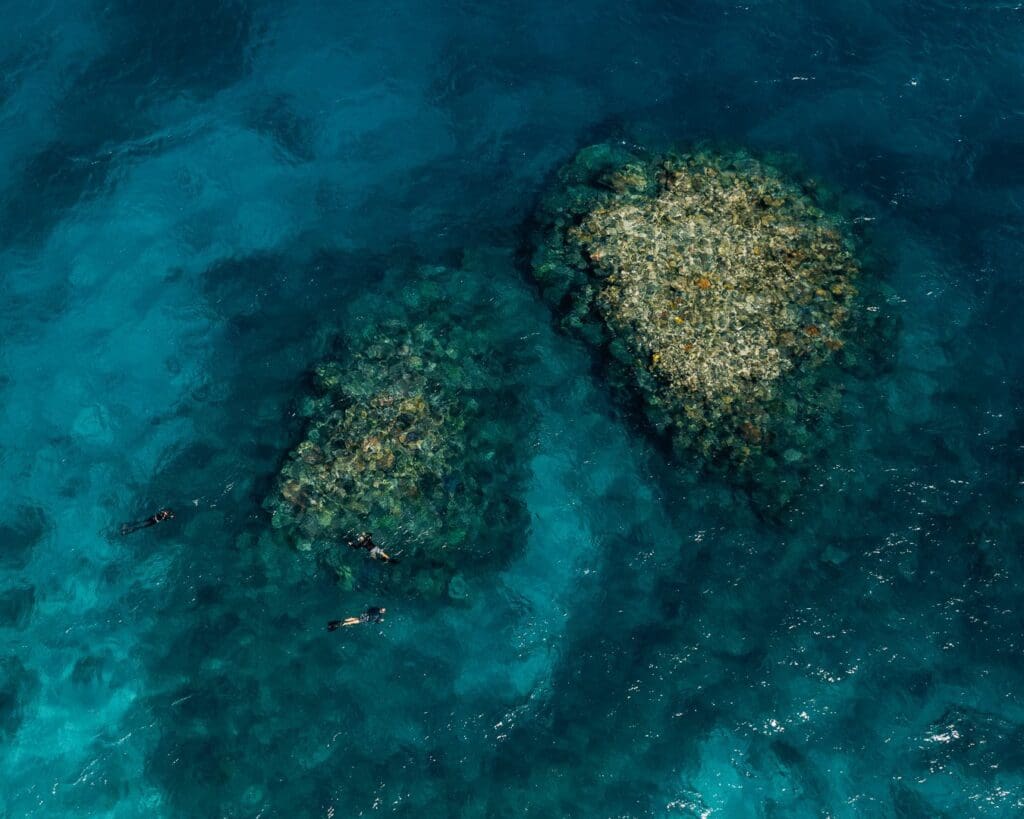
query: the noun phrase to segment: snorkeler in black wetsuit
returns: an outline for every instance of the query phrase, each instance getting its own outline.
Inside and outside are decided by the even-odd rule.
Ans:
[[[355,549],[365,548],[366,549],[371,550],[376,547],[372,539],[372,533],[368,532],[362,532],[357,535],[355,539],[351,541],[347,541],[348,546]]]
[[[174,514],[172,510],[168,509],[162,509],[150,517],[138,522],[122,524],[120,531],[121,535],[127,535],[140,529],[150,527],[174,518]]]
[[[356,549],[367,549],[370,557],[375,560],[379,560],[385,563],[397,564],[399,562],[396,557],[393,557],[384,552],[382,548],[372,541],[372,533],[364,532],[358,535],[354,541],[348,541],[348,547]]]
[[[346,627],[366,623],[380,623],[383,621],[386,608],[382,607],[370,607],[363,613],[356,617],[349,617],[342,620],[333,620],[328,622],[327,627],[328,631],[334,631],[341,627]]]

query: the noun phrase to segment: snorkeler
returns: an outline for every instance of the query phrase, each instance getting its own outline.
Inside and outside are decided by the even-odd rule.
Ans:
[[[147,528],[174,518],[174,514],[172,510],[168,509],[162,509],[155,514],[141,521],[133,523],[126,523],[121,525],[121,535],[126,535],[143,528]]]
[[[383,549],[372,540],[372,533],[367,532],[363,532],[358,535],[354,541],[348,541],[348,547],[356,549],[367,549],[371,558],[377,560],[387,563],[398,564],[397,556],[393,557],[384,552]]]
[[[354,541],[347,541],[348,546],[355,549],[366,548],[364,549],[371,550],[377,546],[372,539],[372,533],[368,532],[361,532],[356,537]]]
[[[328,631],[334,631],[341,627],[347,627],[365,623],[379,623],[383,621],[386,608],[382,607],[371,607],[359,616],[349,617],[343,620],[333,620],[328,622],[327,627]]]
[[[384,552],[380,547],[375,545],[374,547],[369,550],[369,555],[372,559],[381,561],[385,563],[396,564],[399,562],[397,556],[393,557]]]

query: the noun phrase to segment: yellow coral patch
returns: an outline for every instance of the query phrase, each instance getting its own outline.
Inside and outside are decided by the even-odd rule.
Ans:
[[[801,185],[743,153],[721,156],[705,152],[650,160],[650,183],[623,186],[624,176],[611,170],[590,203],[574,189],[571,210],[576,226],[552,230],[551,256],[568,260],[600,258],[575,295],[635,357],[637,364],[655,366],[656,385],[642,387],[681,429],[689,429],[686,445],[707,453],[759,445],[770,438],[763,420],[769,404],[779,412],[774,383],[781,377],[822,362],[824,351],[842,347],[840,336],[856,291],[850,281],[859,271],[842,221],[825,213]],[[600,246],[600,257],[577,242],[577,234]],[[642,179],[635,160],[626,160],[631,173]],[[614,283],[603,274],[615,270]],[[572,274],[565,279],[577,286]]]

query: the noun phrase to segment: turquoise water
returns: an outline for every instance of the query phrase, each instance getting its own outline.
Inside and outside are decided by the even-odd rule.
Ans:
[[[1024,451],[1020,276],[1024,259],[1024,9],[993,2],[420,3],[171,2],[4,3],[0,38],[0,630],[0,816],[819,817],[1017,816],[1024,813],[1024,551]],[[657,147],[707,141],[789,153],[849,198],[888,295],[873,306],[899,326],[875,372],[851,375],[838,440],[787,515],[768,521],[726,483],[677,465],[612,398],[585,346],[559,333],[521,267],[530,214],[550,176],[582,146],[610,138]],[[467,250],[518,316],[531,363],[521,391],[538,420],[535,437],[522,442],[531,477],[523,492],[532,524],[501,568],[467,566],[465,600],[408,598],[366,575],[352,592],[338,589],[307,560],[270,542],[262,501],[303,424],[296,410],[311,368],[337,333],[393,298],[395,269],[413,278],[420,264],[459,265]],[[383,625],[330,634],[323,623],[378,603],[389,608]],[[168,505],[175,521],[122,539],[116,526]]]

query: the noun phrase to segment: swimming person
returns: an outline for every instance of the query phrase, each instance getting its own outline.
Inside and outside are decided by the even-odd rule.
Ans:
[[[174,518],[174,514],[172,510],[168,509],[162,509],[155,514],[144,520],[133,523],[128,523],[122,524],[121,531],[121,535],[126,535],[143,528],[147,528]]]
[[[357,535],[354,541],[347,541],[349,547],[356,549],[364,548],[368,550],[371,550],[377,546],[372,539],[372,533],[368,532],[362,532]]]
[[[333,620],[328,622],[327,627],[328,631],[334,631],[340,627],[346,627],[366,623],[379,623],[383,621],[383,616],[386,611],[385,607],[370,607],[363,613],[356,617],[349,617],[342,620]]]
[[[371,558],[375,560],[379,560],[386,563],[398,563],[399,561],[384,552],[382,548],[373,541],[372,537],[372,533],[364,532],[358,535],[354,541],[348,541],[348,547],[356,549],[364,548],[367,549]]]
[[[386,563],[395,564],[399,562],[396,557],[393,557],[384,552],[380,547],[375,545],[369,552],[370,557],[375,560],[379,560]]]

